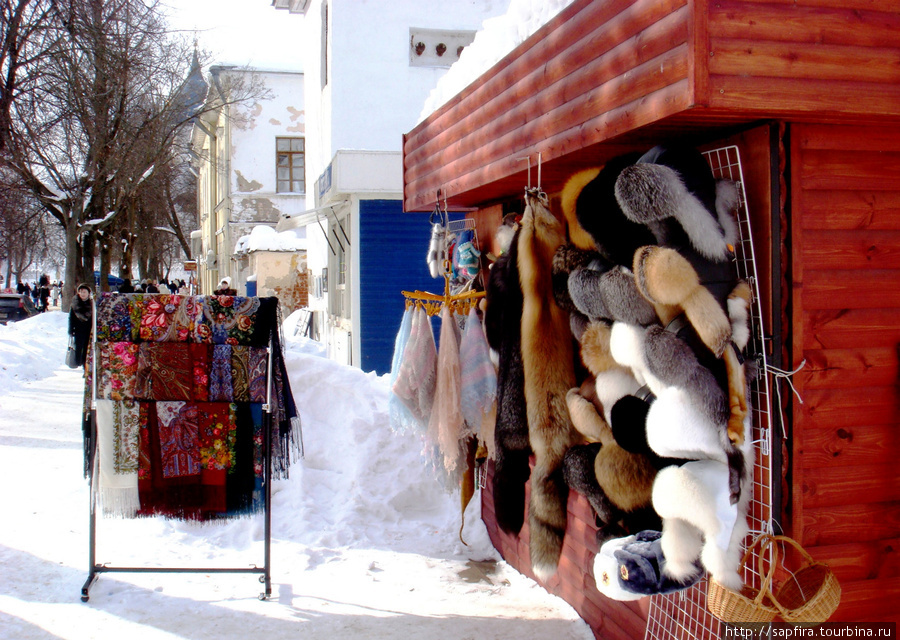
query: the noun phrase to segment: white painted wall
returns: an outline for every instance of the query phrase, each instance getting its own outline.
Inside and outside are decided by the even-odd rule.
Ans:
[[[403,134],[414,128],[426,98],[447,69],[409,66],[410,28],[479,30],[484,20],[505,13],[509,0],[392,0],[388,3],[368,0],[312,0],[303,22],[302,48],[309,141],[307,178],[312,182],[320,176],[337,151],[343,149],[401,151]],[[321,68],[322,4],[327,1],[332,45],[328,52],[330,72],[328,85],[322,90]]]

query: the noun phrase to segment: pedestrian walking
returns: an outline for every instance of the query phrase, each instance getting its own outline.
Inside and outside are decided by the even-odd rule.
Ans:
[[[70,309],[68,325],[68,332],[74,341],[75,354],[77,366],[83,366],[86,360],[87,350],[90,342],[93,320],[92,290],[88,284],[82,283],[76,288],[76,296]]]

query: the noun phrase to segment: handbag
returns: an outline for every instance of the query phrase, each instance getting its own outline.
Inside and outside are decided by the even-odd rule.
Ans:
[[[76,357],[74,342],[74,338],[70,336],[67,350],[65,360],[66,365],[71,368],[78,368],[78,365]]]

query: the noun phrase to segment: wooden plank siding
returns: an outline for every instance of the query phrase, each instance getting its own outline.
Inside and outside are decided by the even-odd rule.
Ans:
[[[888,127],[797,124],[791,127],[791,220],[794,353],[793,367],[806,363],[793,379],[803,403],[793,402],[791,454],[792,500],[788,527],[813,556],[832,565],[843,589],[842,603],[832,620],[864,620],[887,615],[900,597],[900,467],[896,463],[896,452],[900,450],[900,404],[898,352],[900,337],[900,134]]]
[[[845,118],[855,116],[896,116],[900,95],[900,6],[886,1],[867,3],[865,7],[838,6],[835,2],[773,3],[769,1],[718,0],[709,3],[710,108],[765,112],[784,119],[806,119],[812,113],[820,120],[826,112]]]
[[[691,11],[686,0],[612,0],[603,3],[578,0],[456,97],[404,137],[404,206],[407,211],[429,209],[440,187],[458,204],[485,202],[485,193],[464,195],[499,180],[519,193],[525,185],[525,164],[518,159],[529,155],[536,164],[538,152],[546,166],[548,184],[565,179],[569,170],[554,170],[553,160],[688,108],[688,71],[693,55],[688,39]]]
[[[556,193],[570,174],[585,164],[598,164],[623,151],[643,148],[666,139],[768,119],[823,122],[887,118],[900,123],[900,4],[891,0],[618,0],[598,1],[578,0],[404,137],[404,210],[413,212],[432,209],[438,188],[448,195],[451,204],[463,207],[479,206],[520,193],[526,181],[524,157],[543,159],[543,188]]]

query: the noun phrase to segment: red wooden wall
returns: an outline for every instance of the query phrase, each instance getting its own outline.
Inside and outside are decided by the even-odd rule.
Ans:
[[[597,640],[636,640],[644,637],[649,603],[649,597],[633,602],[616,602],[599,593],[592,574],[593,560],[599,548],[596,537],[597,529],[592,509],[585,498],[573,491],[569,492],[567,527],[558,571],[545,583],[537,579],[532,572],[529,551],[529,534],[527,517],[518,538],[502,531],[497,526],[491,490],[494,466],[491,460],[488,467],[486,486],[482,488],[482,516],[493,544],[507,562],[521,573],[535,580],[551,593],[562,598],[572,606],[591,628]],[[529,482],[526,486],[526,506],[528,502]]]
[[[793,379],[804,403],[793,402],[790,525],[794,536],[815,558],[832,565],[842,585],[842,602],[833,620],[900,620],[900,463],[900,381],[897,364],[900,347],[900,133],[894,128],[871,126],[792,125],[791,130],[791,199],[793,367],[807,363]]]

